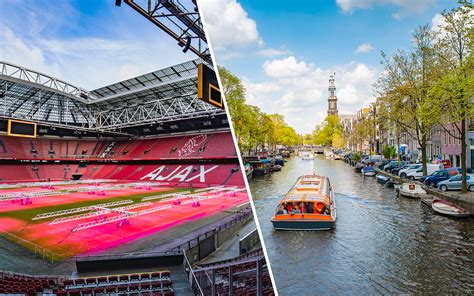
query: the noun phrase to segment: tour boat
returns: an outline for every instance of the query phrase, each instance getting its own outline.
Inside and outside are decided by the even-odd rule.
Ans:
[[[432,202],[432,209],[436,212],[441,214],[450,216],[455,217],[469,217],[471,213],[467,210],[455,204],[445,200],[435,199]]]
[[[400,196],[402,196],[410,198],[418,198],[425,197],[427,193],[426,192],[419,184],[411,183],[404,183],[398,187],[398,192]]]
[[[336,219],[336,206],[334,194],[328,178],[326,176],[312,175],[305,175],[298,178],[297,181],[289,191],[279,202],[276,211],[271,220],[273,227],[277,230],[329,230],[334,226]]]

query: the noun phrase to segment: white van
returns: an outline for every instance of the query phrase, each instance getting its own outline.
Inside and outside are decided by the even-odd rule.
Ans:
[[[420,179],[423,175],[423,167],[418,168],[420,169],[410,171],[408,172],[407,173],[406,177],[411,180],[416,180]],[[444,169],[444,165],[442,164],[434,164],[428,163],[427,166],[427,175],[431,175],[433,173],[438,170]]]

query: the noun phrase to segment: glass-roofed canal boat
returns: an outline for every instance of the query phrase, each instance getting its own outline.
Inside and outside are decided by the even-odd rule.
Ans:
[[[286,195],[279,201],[276,211],[271,220],[273,227],[277,230],[328,230],[332,228],[336,221],[336,206],[334,194],[329,180],[327,177],[314,174],[312,175],[305,175],[298,178],[296,182]]]

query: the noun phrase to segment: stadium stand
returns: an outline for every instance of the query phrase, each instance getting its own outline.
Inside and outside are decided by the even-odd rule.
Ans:
[[[182,260],[174,268],[171,274],[167,270],[148,272],[149,268],[101,272],[95,276],[81,277],[77,258],[64,255],[61,251],[68,250],[75,256],[88,250],[81,236],[83,232],[70,232],[68,226],[48,226],[50,237],[59,237],[66,233],[57,243],[42,245],[46,240],[41,225],[46,225],[47,221],[33,221],[23,217],[25,209],[30,214],[36,211],[42,212],[41,207],[57,207],[64,211],[75,208],[74,204],[83,202],[100,204],[100,199],[116,198],[112,194],[104,196],[94,195],[82,190],[106,182],[111,185],[126,183],[162,183],[152,189],[160,190],[187,191],[189,187],[204,189],[224,185],[241,187],[235,192],[243,190],[245,177],[241,172],[237,154],[225,111],[197,99],[197,66],[204,61],[198,59],[135,77],[91,91],[87,91],[45,74],[0,61],[0,69],[5,69],[0,78],[0,88],[5,101],[9,101],[0,118],[0,185],[5,189],[18,187],[13,198],[6,195],[3,205],[19,210],[24,229],[16,232],[16,219],[4,218],[5,225],[0,225],[0,237],[7,245],[18,244],[20,256],[13,253],[26,269],[18,269],[6,255],[9,268],[18,271],[29,270],[30,275],[0,270],[0,294],[49,295],[192,295],[190,279],[183,268]],[[203,253],[204,248],[213,253],[216,242],[223,243],[214,231],[220,231],[230,235],[240,227],[245,219],[232,217],[242,214],[240,208],[248,201],[242,191],[234,203],[219,204],[218,198],[234,199],[232,195],[217,197],[215,206],[212,199],[202,200],[198,210],[190,206],[163,213],[170,221],[157,221],[155,230],[152,219],[131,218],[130,224],[123,224],[127,219],[103,226],[106,231],[97,232],[94,253],[109,250],[124,252],[117,247],[122,244],[134,251],[142,245],[133,246],[135,239],[142,239],[147,249],[162,248],[164,252],[175,251],[183,256],[183,247],[201,249],[199,260],[211,253]],[[213,266],[199,266],[196,271],[205,275],[205,270],[214,270],[220,282],[211,287],[223,295],[226,289],[253,295],[259,291],[266,293],[272,287],[260,254],[253,257],[241,257]],[[146,238],[163,230],[172,232],[172,227],[196,227],[188,232],[179,229],[180,236],[165,243]],[[35,276],[50,268],[53,274],[65,274],[59,262],[66,258],[75,258],[76,269],[67,267],[66,274],[77,273],[80,277],[48,276]],[[35,124],[35,134],[10,135],[9,125],[14,121]],[[81,191],[64,193],[50,184],[77,187]],[[143,254],[126,252],[124,260],[139,259]],[[132,187],[117,194],[118,198],[123,198],[137,188]],[[230,265],[236,271],[232,277],[225,276]],[[204,212],[207,201],[212,211]],[[245,215],[249,220],[252,215],[249,208]],[[13,233],[1,233],[3,226]],[[38,105],[38,92],[44,101]],[[50,249],[60,250],[58,257]],[[229,225],[221,229],[218,223]],[[200,231],[206,231],[204,237],[200,237]],[[159,194],[145,191],[144,195]],[[149,215],[160,215],[158,210]],[[174,250],[174,243],[180,247]],[[215,243],[209,244],[211,238]]]
[[[0,272],[0,294],[20,294],[34,296],[41,294],[47,294],[60,296],[85,295],[129,295],[133,294],[148,295],[156,295],[171,296],[175,294],[173,290],[172,283],[169,270],[127,274],[93,276],[89,277],[69,279],[64,277],[36,276],[9,272]]]

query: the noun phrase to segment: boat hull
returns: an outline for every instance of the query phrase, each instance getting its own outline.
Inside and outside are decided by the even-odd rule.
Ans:
[[[246,176],[248,181],[250,182],[250,181],[253,177],[253,169],[250,171],[246,172]]]
[[[466,210],[459,207],[452,203],[442,200],[434,200],[432,203],[432,208],[436,213],[441,214],[447,216],[459,218],[466,218],[470,216],[470,213]]]
[[[329,230],[333,228],[335,223],[334,221],[294,221],[296,220],[288,221],[278,221],[272,220],[273,227],[277,230],[281,230],[298,231],[298,230],[305,231]]]

